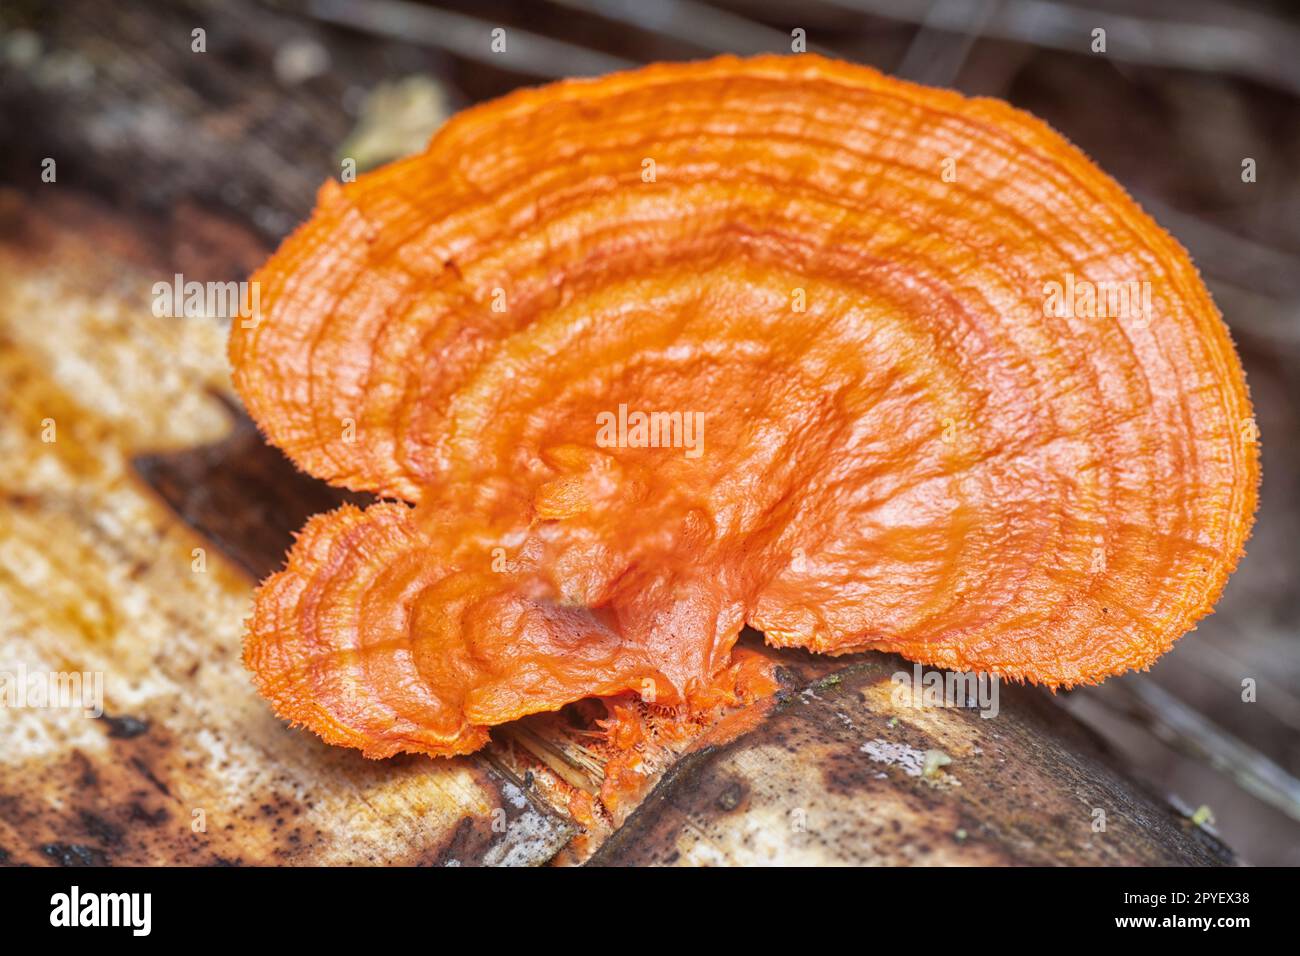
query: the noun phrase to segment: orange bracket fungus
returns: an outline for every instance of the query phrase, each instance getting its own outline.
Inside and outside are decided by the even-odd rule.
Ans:
[[[375,758],[405,751],[447,756],[480,748],[492,726],[582,699],[631,692],[669,707],[687,702],[725,668],[744,624],[761,630],[770,644],[834,654],[877,648],[928,664],[1065,687],[1148,666],[1209,611],[1242,552],[1256,503],[1258,458],[1244,378],[1226,328],[1185,251],[1077,149],[1036,119],[1001,102],[895,81],[866,68],[806,55],[675,64],[519,92],[455,116],[422,153],[345,184],[326,183],[314,214],[259,271],[263,317],[232,329],[230,352],[237,389],[264,434],[312,476],[389,500],[315,516],[256,598],[245,654],[258,686],[280,715]]]

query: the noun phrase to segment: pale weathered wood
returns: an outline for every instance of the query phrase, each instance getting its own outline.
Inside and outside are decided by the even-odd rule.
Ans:
[[[165,274],[117,219],[95,205],[55,192],[37,207],[8,191],[0,196],[0,671],[102,674],[106,719],[89,719],[80,709],[0,707],[0,860],[12,863],[360,863],[543,862],[566,843],[572,826],[486,759],[371,761],[284,726],[256,695],[239,659],[254,572],[262,573],[288,545],[295,512],[332,499],[329,490],[297,477],[273,453],[231,426],[222,323],[214,318],[157,318],[151,314],[150,285]],[[187,525],[132,468],[132,456],[179,454],[194,448],[192,469],[179,471],[185,507],[211,518],[211,540]],[[200,469],[223,449],[240,462],[247,484],[226,484]],[[237,540],[233,562],[219,548]],[[260,471],[246,459],[274,463]]]

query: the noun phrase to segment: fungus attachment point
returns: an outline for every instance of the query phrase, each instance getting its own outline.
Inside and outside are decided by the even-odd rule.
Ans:
[[[633,692],[671,707],[707,692],[747,622],[776,644],[833,654],[880,648],[922,662],[1065,687],[1148,665],[1210,610],[1242,551],[1256,503],[1257,455],[1244,379],[1225,327],[1185,252],[1082,154],[1037,120],[1004,104],[894,81],[868,69],[804,55],[669,65],[516,93],[453,118],[422,154],[322,192],[317,210],[260,271],[263,321],[230,333],[235,385],[264,433],[306,471],[335,484],[399,500],[314,517],[256,599],[245,659],[278,713],[368,755],[465,753],[484,744],[490,726],[587,697]],[[958,157],[960,176],[941,176],[941,158]]]

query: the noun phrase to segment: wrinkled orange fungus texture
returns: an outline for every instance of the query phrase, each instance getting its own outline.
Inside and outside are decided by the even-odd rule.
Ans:
[[[929,664],[1066,687],[1149,665],[1210,610],[1243,549],[1256,502],[1257,450],[1244,378],[1226,329],[1185,251],[1085,156],[1040,121],[1003,103],[895,81],[869,69],[804,55],[668,65],[519,92],[457,115],[419,155],[321,192],[317,210],[260,271],[262,320],[234,326],[229,347],[237,390],[267,438],[313,476],[392,500],[315,516],[256,598],[245,659],[278,714],[376,758],[405,750],[447,756],[481,747],[491,726],[590,697],[632,692],[670,707],[706,691],[747,623],[773,643],[832,654],[878,648]]]

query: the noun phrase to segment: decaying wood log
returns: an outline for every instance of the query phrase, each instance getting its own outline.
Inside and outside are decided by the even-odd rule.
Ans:
[[[911,672],[911,666],[896,657],[874,655],[841,668],[784,697],[756,727],[729,742],[702,747],[677,762],[654,791],[594,856],[591,863],[612,865],[787,864],[838,865],[1207,865],[1231,863],[1231,855],[1216,838],[1172,813],[1104,763],[1095,741],[1035,688],[1001,686],[996,717],[984,718],[976,707],[911,707],[891,675]]]
[[[238,655],[253,577],[213,546],[235,535],[265,566],[284,552],[295,517],[280,512],[309,507],[331,492],[305,482],[258,443],[256,461],[274,463],[242,471],[263,478],[237,489],[221,522],[206,510],[220,484],[184,484],[184,508],[214,517],[211,542],[181,521],[131,467],[132,456],[208,446],[245,458],[239,434],[221,444],[231,425],[228,404],[213,394],[225,390],[224,329],[214,319],[153,317],[149,289],[163,275],[130,229],[102,208],[55,193],[38,209],[9,191],[0,200],[0,670],[9,673],[102,675],[104,719],[90,719],[81,707],[0,707],[0,860],[15,864],[544,862],[566,843],[573,826],[486,760],[439,763],[411,760],[372,762],[283,727],[254,695]],[[197,470],[213,453],[202,449],[192,456]]]
[[[279,723],[255,693],[238,660],[242,623],[254,579],[276,565],[302,515],[337,500],[337,493],[298,474],[244,424],[230,425],[220,322],[202,318],[156,318],[148,307],[157,265],[123,222],[91,203],[61,197],[36,204],[6,192],[0,200],[0,419],[3,559],[0,563],[1,662],[39,670],[103,673],[106,719],[88,720],[77,711],[0,709],[0,849],[12,863],[291,862],[574,863],[595,851],[596,862],[1060,862],[1097,863],[1228,862],[1227,850],[1105,766],[1088,737],[1036,691],[1005,687],[995,720],[965,709],[895,707],[889,675],[904,665],[895,658],[817,659],[795,652],[780,655],[786,690],[740,720],[756,725],[730,742],[697,742],[690,753],[653,769],[666,773],[640,806],[571,846],[582,827],[537,779],[554,771],[512,744],[511,733],[565,762],[572,750],[564,730],[509,730],[487,754],[464,759],[367,761]],[[600,766],[574,761],[570,779],[598,791]],[[41,441],[46,419],[57,426],[56,441]]]

